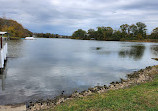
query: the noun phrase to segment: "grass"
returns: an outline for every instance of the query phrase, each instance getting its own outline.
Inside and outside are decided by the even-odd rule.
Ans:
[[[125,40],[123,41],[135,42],[156,42],[157,44],[158,40],[158,39],[145,39],[141,40]]]
[[[86,97],[80,98],[76,98],[72,100],[69,100],[62,104],[58,105],[53,109],[45,110],[46,111],[125,111],[123,110],[132,111],[158,111],[158,74],[153,81],[147,83],[143,83],[139,85],[135,86],[131,86],[130,88],[115,90],[108,91],[107,93],[98,94],[94,94]]]

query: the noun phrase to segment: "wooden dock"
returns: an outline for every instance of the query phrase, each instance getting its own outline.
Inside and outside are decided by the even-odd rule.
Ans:
[[[5,64],[5,63],[7,59],[7,55],[8,51],[7,52],[8,48],[7,43],[3,44],[3,35],[8,34],[7,32],[1,32],[0,30],[0,35],[2,35],[0,39],[1,39],[1,41],[0,48],[1,46],[0,53],[0,71],[3,71]]]
[[[6,68],[7,58],[7,51],[8,53],[7,48],[7,43],[4,44],[6,45],[2,46],[4,47],[0,49],[0,78],[2,81],[2,85],[1,83],[2,87],[2,90],[5,90],[5,80],[6,76],[5,71],[6,73],[5,68],[6,70],[5,66]]]
[[[0,49],[0,69],[3,69],[5,65],[4,66],[6,59],[7,61],[7,56],[8,50],[7,52],[8,47],[6,42],[4,46],[2,46],[4,47]]]

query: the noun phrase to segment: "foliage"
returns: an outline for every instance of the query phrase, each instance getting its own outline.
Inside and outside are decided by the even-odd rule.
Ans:
[[[10,36],[15,37],[19,37],[22,38],[20,37],[32,36],[32,32],[27,29],[25,29],[22,25],[15,21],[11,19],[0,18],[0,31],[4,31],[8,32]]]
[[[96,31],[93,29],[89,29],[88,32],[88,39],[93,38],[97,37],[96,36]]]
[[[59,35],[59,34],[45,33],[34,33],[35,36],[41,38],[71,38],[69,36]]]
[[[151,39],[158,39],[158,27],[157,27],[154,29],[153,30],[150,36]]]
[[[137,23],[136,23],[138,31],[138,34],[142,34],[140,35],[145,38],[146,36],[146,29],[147,31],[146,26],[144,23],[140,22],[139,22]]]
[[[97,27],[97,28],[96,32],[94,29],[89,29],[88,32],[86,32],[81,29],[79,29],[72,34],[73,38],[80,39],[89,39],[94,38],[96,40],[118,40],[116,41],[121,40],[140,40],[145,39],[147,38],[146,31],[147,30],[146,27],[145,23],[139,22],[138,22],[135,24],[130,25],[126,24],[121,25],[119,30],[114,30],[114,29],[110,27],[106,27],[102,26],[103,27]]]
[[[73,33],[72,37],[78,37],[82,39],[84,39],[85,38],[87,33],[85,33],[87,32],[81,29],[79,29]]]
[[[97,33],[96,31],[99,41],[100,40],[108,40],[112,37],[113,31],[114,30],[110,27],[98,27]]]
[[[129,25],[128,24],[124,24],[120,26],[120,27],[122,33],[122,37],[125,38],[129,35],[130,31]]]

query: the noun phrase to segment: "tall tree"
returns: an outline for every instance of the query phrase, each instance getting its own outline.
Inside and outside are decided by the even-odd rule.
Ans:
[[[144,39],[146,36],[146,32],[147,28],[146,30],[146,24],[141,22],[137,22],[136,25],[137,25],[138,33],[139,34],[141,34]]]
[[[154,33],[158,34],[158,27],[154,28],[156,29],[153,29],[152,33]]]
[[[124,38],[128,37],[126,36],[129,35],[129,29],[130,29],[128,24],[124,24],[120,26],[120,28],[122,33],[122,37]]]
[[[97,32],[97,36],[98,38],[96,39],[103,40],[109,40],[111,37],[113,33],[113,29],[110,27],[96,27],[98,28]]]
[[[133,24],[129,26],[130,30],[130,37],[134,38],[135,37],[137,36],[138,30],[136,25],[134,24]]]
[[[130,25],[130,30],[133,35],[136,35],[138,30],[137,31],[137,26],[135,24],[131,24],[133,25]]]
[[[117,30],[115,30],[112,36],[112,40],[118,40],[116,41],[121,40],[122,35],[121,31]]]
[[[150,36],[151,39],[158,39],[158,27],[157,27],[154,29],[153,30]]]
[[[89,40],[91,38],[95,38],[96,36],[96,31],[93,29],[89,29],[88,32]]]
[[[122,32],[124,33],[128,33],[129,25],[128,24],[124,24],[120,26]]]
[[[78,29],[78,30],[74,32],[72,36],[75,37],[79,37],[83,39],[84,39],[85,35],[86,37],[87,32],[81,29]]]

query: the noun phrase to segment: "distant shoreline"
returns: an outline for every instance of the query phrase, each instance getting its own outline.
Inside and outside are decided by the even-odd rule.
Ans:
[[[158,39],[143,39],[145,40],[89,40],[91,41],[108,41],[121,42],[149,42],[150,44],[150,42],[154,43],[158,43]],[[90,39],[73,39],[76,40],[88,40]],[[73,38],[68,38],[71,39]]]
[[[147,42],[158,43],[158,39],[146,39],[142,40],[125,40],[125,42]]]
[[[116,42],[114,41],[119,42],[145,42],[154,43],[158,43],[158,39],[143,39],[145,40],[89,40],[91,41],[113,41]],[[20,40],[25,38],[14,37],[10,37],[10,40]],[[66,38],[54,38],[56,39],[66,39],[79,40],[88,40],[90,39],[80,39]],[[52,38],[38,37],[37,37],[36,38],[52,39],[54,39]]]

